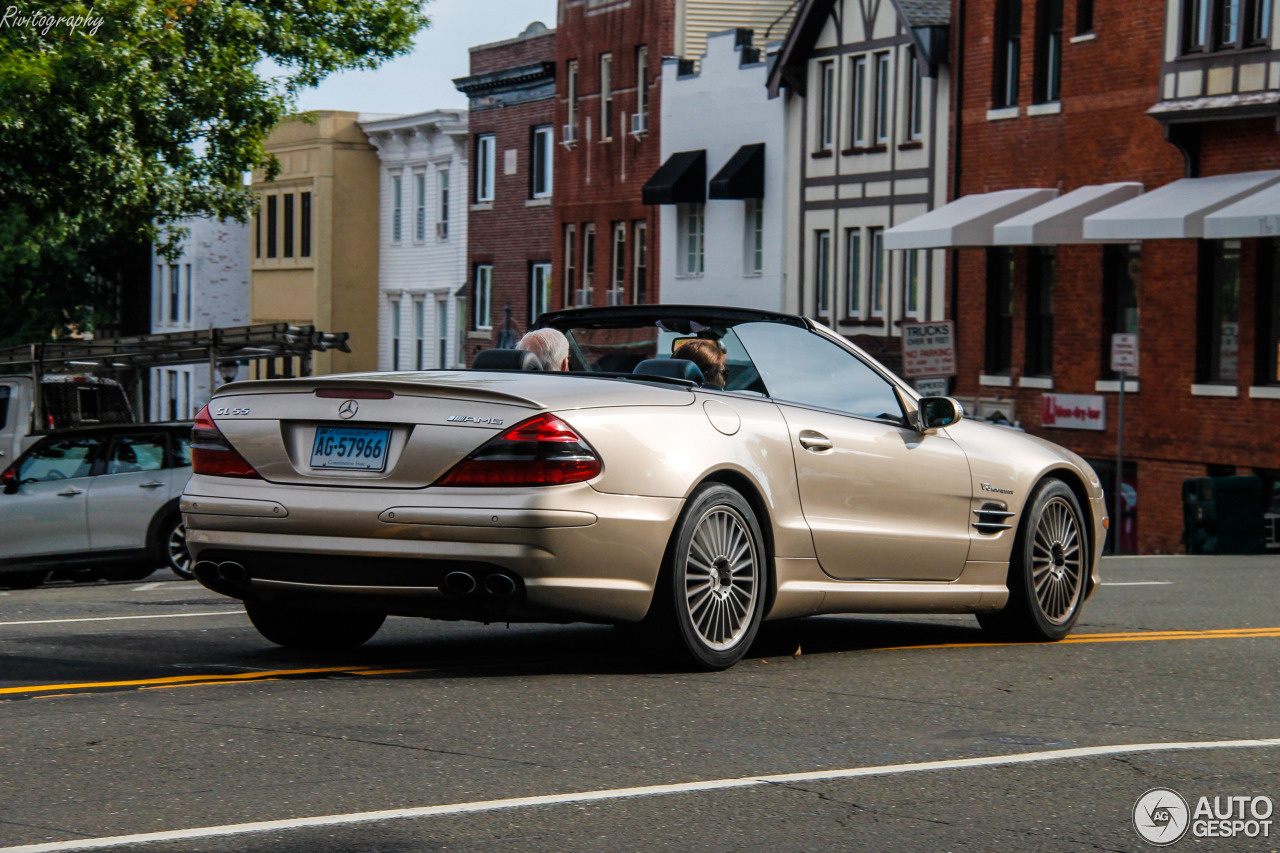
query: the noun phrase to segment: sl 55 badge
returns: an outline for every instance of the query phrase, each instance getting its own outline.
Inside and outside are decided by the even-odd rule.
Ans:
[[[485,424],[497,426],[503,424],[503,418],[481,417],[477,417],[466,415],[448,415],[446,421],[456,423],[466,423]]]
[[[214,411],[215,416],[246,416],[250,414],[250,408],[224,408],[218,408]]]

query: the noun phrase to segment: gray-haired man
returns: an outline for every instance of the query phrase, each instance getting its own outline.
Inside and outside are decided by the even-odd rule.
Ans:
[[[563,371],[568,370],[569,343],[564,334],[557,330],[548,328],[531,331],[524,335],[516,345],[517,349],[529,351],[536,355],[546,371]]]

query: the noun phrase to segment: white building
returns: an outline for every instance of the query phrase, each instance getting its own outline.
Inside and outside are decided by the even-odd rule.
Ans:
[[[663,63],[661,121],[661,167],[645,187],[644,202],[662,205],[660,223],[660,293],[662,303],[710,304],[784,310],[784,178],[786,167],[784,101],[767,97],[767,68],[763,51],[751,47],[750,30],[727,30],[707,37],[707,50],[696,73],[680,75],[681,62],[671,59]]]
[[[788,279],[792,288],[790,309],[818,319],[891,362],[899,358],[902,323],[935,320],[946,317],[946,252],[935,250],[887,251],[885,230],[945,204],[947,195],[950,3],[945,0],[892,0],[880,4],[859,0],[803,0],[770,73],[770,93],[786,92],[788,145]]]
[[[243,325],[250,323],[250,229],[248,225],[193,217],[177,224],[190,232],[181,242],[179,255],[173,260],[152,251],[152,333],[164,333]],[[179,365],[150,370],[150,421],[192,418],[211,397],[210,372],[207,365]],[[241,367],[237,378],[245,378],[247,372]],[[213,381],[215,387],[225,380],[220,376]]]
[[[380,157],[379,292],[379,370],[414,370],[458,366],[460,328],[465,329],[465,295],[467,280],[467,110],[447,109],[360,123]]]

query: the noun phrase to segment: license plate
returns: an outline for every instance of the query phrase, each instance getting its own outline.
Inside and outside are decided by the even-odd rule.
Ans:
[[[312,468],[348,469],[372,471],[381,471],[385,469],[390,430],[384,429],[345,427],[317,427],[310,464]]]

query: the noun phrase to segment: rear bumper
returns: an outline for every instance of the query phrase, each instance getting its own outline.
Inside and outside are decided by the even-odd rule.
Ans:
[[[305,598],[444,618],[534,620],[637,621],[648,611],[667,542],[684,502],[680,499],[601,494],[585,484],[525,490],[438,489],[405,490],[287,487],[195,475],[182,499],[188,545],[196,563],[234,560],[245,567],[248,581],[236,587],[202,578],[212,590],[239,597]],[[481,582],[492,573],[510,575],[518,590],[501,601],[447,592],[441,580],[450,571],[470,571]],[[315,571],[308,572],[308,557],[314,557]]]

